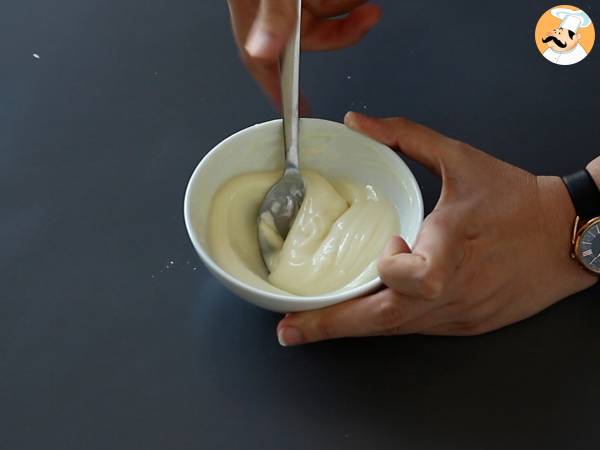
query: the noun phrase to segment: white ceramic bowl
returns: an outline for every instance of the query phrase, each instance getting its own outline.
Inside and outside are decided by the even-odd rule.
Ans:
[[[210,255],[208,243],[208,220],[212,198],[220,187],[231,178],[249,172],[279,169],[283,166],[283,149],[281,120],[274,120],[247,128],[222,141],[205,156],[194,171],[187,187],[184,202],[185,223],[191,240],[202,261],[214,276],[240,297],[260,307],[277,312],[292,312],[321,308],[364,295],[378,288],[382,284],[379,278],[347,291],[316,296],[305,297],[267,292],[241,282],[217,265]],[[316,170],[327,177],[337,177],[373,185],[392,202],[399,213],[402,236],[412,247],[423,220],[423,202],[418,184],[410,170],[400,157],[387,147],[352,130],[339,123],[316,119],[301,119],[300,130],[301,167]]]

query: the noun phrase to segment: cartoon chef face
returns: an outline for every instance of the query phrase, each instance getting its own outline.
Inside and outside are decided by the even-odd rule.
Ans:
[[[573,30],[560,27],[553,30],[546,35],[542,40],[549,48],[558,53],[569,52],[575,48],[581,39],[581,34],[576,34]]]

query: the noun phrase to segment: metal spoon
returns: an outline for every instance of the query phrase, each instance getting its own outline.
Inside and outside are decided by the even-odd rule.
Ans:
[[[292,225],[304,198],[305,192],[305,185],[299,169],[298,126],[299,82],[300,36],[301,12],[302,0],[297,0],[297,18],[294,32],[285,49],[281,62],[281,86],[285,160],[285,167],[283,175],[277,183],[273,185],[264,198],[258,213],[258,238],[261,254],[267,268],[271,271],[275,252],[280,249]]]

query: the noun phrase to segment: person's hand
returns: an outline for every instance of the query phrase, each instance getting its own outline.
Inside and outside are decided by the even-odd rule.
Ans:
[[[234,34],[243,61],[249,71],[277,107],[280,103],[280,94],[278,60],[292,31],[296,16],[296,2],[292,0],[228,0]],[[364,0],[303,0],[301,40],[302,50],[314,51],[339,49],[354,44],[378,22],[381,13],[379,7]]]
[[[411,334],[452,335],[473,335],[485,333],[529,317],[563,298],[593,285],[598,279],[584,271],[570,256],[570,238],[575,212],[566,188],[558,177],[538,177],[494,158],[468,145],[445,137],[429,129],[401,118],[375,119],[349,112],[345,120],[348,126],[402,152],[442,178],[443,186],[438,204],[425,221],[412,251],[400,237],[395,237],[388,243],[377,265],[386,288],[372,295],[314,311],[289,314],[280,322],[277,331],[281,345],[295,345],[340,337]]]

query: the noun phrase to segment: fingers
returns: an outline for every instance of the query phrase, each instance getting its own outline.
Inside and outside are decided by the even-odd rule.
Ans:
[[[339,0],[335,1],[327,0],[305,0],[302,5],[316,17],[325,18],[329,18],[348,13],[367,2],[367,0]]]
[[[436,280],[435,284],[431,279],[427,277],[427,261],[423,256],[412,254],[410,249],[404,240],[398,236],[394,236],[389,241],[383,251],[378,263],[378,271],[383,284],[397,292],[406,295],[410,295],[415,294],[426,299],[430,299],[437,298],[439,289]]]
[[[407,296],[431,301],[440,299],[443,295],[452,278],[464,260],[465,254],[460,240],[453,237],[453,227],[434,213],[426,219],[412,253],[406,243],[399,237],[393,237],[385,248],[378,262],[378,270],[383,283],[397,292]]]
[[[250,56],[261,59],[265,61],[275,62],[278,58],[284,47],[291,32],[294,28],[294,24],[296,17],[295,2],[288,0],[261,0],[259,10],[246,42],[245,47]]]
[[[393,236],[386,244],[382,252],[382,257],[390,257],[401,254],[410,254],[411,252],[410,247],[402,237],[398,236]]]
[[[416,277],[421,278],[421,272],[425,272],[424,266],[425,262],[423,257],[412,254],[409,246],[400,236],[394,236],[387,243],[378,262],[378,272],[383,283],[388,287],[401,294],[415,293],[421,288],[416,281]]]
[[[311,115],[311,111],[310,104],[307,99],[303,92],[300,92],[299,103],[299,113],[300,117],[308,117]]]
[[[403,118],[396,118],[376,119],[354,112],[348,112],[345,117],[345,122],[347,126],[395,149],[399,150],[412,159],[420,163],[439,176],[443,175],[444,170],[459,153],[462,149],[461,144],[428,128]]]
[[[247,69],[269,98],[275,106],[279,108],[281,103],[280,76],[279,71],[279,67],[277,63],[268,63],[258,62],[254,60],[245,61]]]
[[[379,21],[381,14],[380,8],[372,4],[364,4],[365,0],[347,0],[339,2],[324,2],[318,1],[308,2],[305,6],[312,13],[303,18],[303,26],[302,49],[311,51],[330,50],[346,47],[355,43]],[[245,49],[252,58],[256,58],[272,63],[278,59],[293,28],[296,17],[294,2],[290,0],[261,0],[259,10],[245,45]],[[344,13],[349,13],[346,17],[335,19],[331,18]]]
[[[317,51],[332,50],[347,47],[356,43],[372,28],[376,25],[381,16],[381,11],[378,6],[371,4],[365,4],[353,10],[348,16],[337,19],[330,19],[328,18],[305,21],[306,25],[303,31],[302,46],[302,50]],[[354,4],[359,2],[348,2]]]
[[[243,0],[234,1],[230,0],[229,4],[234,32],[244,64],[277,108],[280,104],[280,85],[278,60],[294,27],[296,16],[296,2],[292,0],[262,0],[256,2]],[[331,50],[348,46],[354,44],[377,23],[381,14],[380,8],[372,4],[364,4],[366,0],[339,0],[334,2],[328,1],[313,0],[304,2],[305,9],[302,24],[303,29],[302,46],[303,50]],[[303,117],[309,114],[309,106],[302,96],[300,104],[300,113]],[[346,17],[334,19],[330,17],[345,13],[349,13]]]
[[[279,324],[277,331],[279,342],[284,346],[291,346],[331,339],[346,337],[354,337],[387,334],[402,334],[402,325],[426,313],[436,307],[432,302],[426,302],[402,296],[389,289],[386,289],[367,297],[353,300],[319,310],[292,314],[285,317]]]
[[[269,98],[276,109],[281,110],[281,98],[280,75],[279,66],[275,63],[265,63],[255,60],[245,60],[246,67],[258,84]],[[310,115],[310,106],[304,94],[300,91],[299,102],[299,113],[301,117],[306,117]]]

